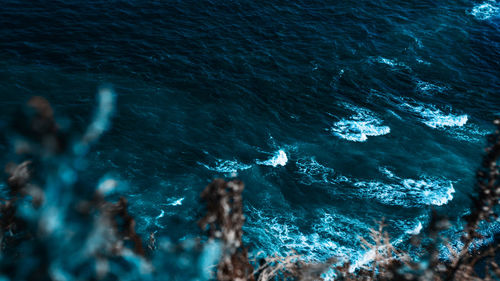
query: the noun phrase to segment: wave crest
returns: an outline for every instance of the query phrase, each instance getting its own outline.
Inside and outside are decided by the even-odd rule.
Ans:
[[[265,161],[257,161],[257,164],[262,165],[264,165],[276,167],[279,165],[281,166],[285,166],[287,164],[288,160],[287,154],[286,154],[284,150],[280,149],[275,153],[273,157]]]
[[[459,127],[463,126],[467,123],[468,119],[468,114],[456,115],[450,113],[445,113],[438,109],[432,105],[427,105],[425,106],[421,104],[413,105],[409,103],[405,102],[400,106],[407,109],[419,115],[421,119],[421,122],[434,129],[438,128],[451,127]]]
[[[402,179],[395,177],[401,182],[393,183],[387,183],[376,181],[362,181],[354,183],[354,186],[359,187],[358,193],[363,197],[377,200],[384,204],[391,205],[395,205],[409,207],[416,207],[430,205],[440,206],[446,204],[453,199],[453,194],[455,190],[451,181],[442,179],[425,177],[418,179]]]
[[[348,119],[343,119],[333,124],[333,126],[330,130],[334,135],[339,137],[350,141],[361,142],[365,142],[369,136],[376,136],[385,135],[390,133],[390,127],[388,126],[382,125],[382,121],[374,116],[371,112],[365,109],[358,109],[357,114],[352,116]]]

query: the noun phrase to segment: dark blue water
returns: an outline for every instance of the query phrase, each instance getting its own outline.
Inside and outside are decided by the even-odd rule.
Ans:
[[[41,95],[50,100],[62,121],[83,131],[91,118],[98,87],[111,83],[118,98],[117,109],[112,128],[93,151],[88,172],[97,178],[112,176],[127,183],[126,194],[136,217],[138,230],[146,236],[152,232],[175,241],[200,235],[195,222],[203,215],[198,193],[215,177],[238,177],[245,182],[246,242],[255,250],[284,253],[293,248],[313,259],[324,259],[335,254],[363,262],[358,236],[367,236],[375,220],[385,219],[396,244],[404,246],[408,238],[427,224],[431,209],[435,208],[457,221],[466,211],[486,135],[492,128],[490,122],[500,111],[500,3],[492,1],[178,1],[72,1],[2,1],[0,12],[0,113],[4,124],[17,105],[24,103],[30,96]],[[0,149],[5,156],[8,146],[4,143]]]

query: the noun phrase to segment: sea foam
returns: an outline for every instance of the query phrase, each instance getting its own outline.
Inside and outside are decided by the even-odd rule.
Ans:
[[[283,255],[288,253],[293,250],[298,252],[307,260],[323,261],[332,257],[337,257],[346,260],[355,257],[357,254],[356,245],[350,237],[345,235],[346,231],[358,231],[361,233],[369,233],[369,227],[355,219],[352,220],[346,217],[340,215],[325,213],[324,217],[312,222],[312,229],[306,230],[300,228],[292,212],[278,216],[270,214],[265,214],[260,210],[250,208],[248,222],[244,227],[244,231],[254,237],[259,237],[258,243],[260,249],[269,255],[277,253]]]
[[[265,161],[257,161],[257,164],[262,165],[264,165],[276,167],[279,165],[281,166],[285,166],[287,164],[288,160],[287,154],[286,154],[284,150],[281,149],[276,152],[275,153],[273,157]]]
[[[472,15],[477,19],[480,20],[487,20],[493,17],[497,17],[499,15],[500,9],[495,1],[488,1],[477,5],[473,7],[472,11],[469,13]]]
[[[383,204],[410,207],[415,207],[429,205],[441,206],[447,203],[453,199],[453,194],[455,190],[451,181],[435,178],[423,177],[419,179],[397,179],[402,181],[389,183],[378,181],[363,181],[355,182],[353,186],[357,187],[360,195],[365,198],[376,199]]]
[[[296,163],[298,171],[301,176],[300,182],[307,185],[311,185],[315,183],[332,183],[336,181],[335,173],[332,168],[326,167],[316,161],[314,157],[312,158],[303,158],[299,159]]]
[[[418,235],[421,231],[423,228],[422,224],[421,222],[417,222],[419,223],[414,227],[416,228],[411,229],[406,231],[405,233],[411,235]]]
[[[237,174],[238,171],[240,171],[248,169],[252,167],[251,165],[242,164],[235,160],[229,160],[217,159],[214,165],[212,166],[204,164],[199,162],[198,164],[202,165],[203,166],[209,170],[221,173],[232,174]]]
[[[357,108],[353,110],[359,112],[347,119],[342,119],[339,121],[334,123],[331,129],[330,129],[333,134],[339,137],[350,141],[361,142],[365,142],[369,136],[378,136],[385,135],[390,133],[390,127],[383,125],[381,120],[374,116],[374,114],[366,109]]]
[[[457,115],[450,113],[445,113],[440,110],[433,105],[425,105],[421,103],[415,104],[411,102],[405,102],[401,104],[401,107],[419,115],[422,123],[434,129],[438,128],[451,127],[459,127],[463,126],[467,123],[468,119],[468,115],[465,114]]]
[[[375,60],[375,62],[387,65],[393,68],[399,67],[400,68],[411,69],[407,65],[395,59],[390,59],[382,57],[377,57]]]

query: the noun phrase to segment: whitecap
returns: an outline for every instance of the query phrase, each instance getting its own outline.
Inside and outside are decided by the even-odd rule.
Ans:
[[[273,157],[265,161],[257,161],[257,164],[262,165],[264,165],[276,167],[279,165],[281,166],[285,166],[287,164],[288,160],[287,154],[286,154],[284,150],[280,149],[275,153]]]
[[[419,223],[412,229],[406,231],[405,233],[411,235],[418,235],[421,231],[423,228],[423,226],[421,222],[417,222]]]
[[[379,167],[379,171],[385,175],[389,178],[395,178],[395,177],[397,178],[393,172],[387,168],[385,167]]]
[[[394,59],[390,59],[378,56],[375,60],[375,62],[382,64],[384,64],[389,66],[392,68],[403,68],[409,70],[411,70],[411,68],[402,62],[397,61],[399,60]]]
[[[405,64],[397,61],[398,60],[389,59],[382,57],[378,57],[376,61],[382,64],[384,64],[388,65],[392,67],[399,66],[406,66]]]
[[[182,203],[185,198],[183,197],[181,198],[180,198],[170,203],[169,204],[169,205],[174,206],[178,206],[182,205]]]
[[[477,5],[473,7],[472,11],[469,13],[472,15],[477,19],[480,20],[485,20],[498,16],[500,9],[495,1],[488,1]]]
[[[155,216],[155,220],[157,220],[163,217],[164,217],[165,213],[164,209],[163,211],[162,209],[161,212],[156,218]]]
[[[451,127],[459,127],[463,126],[467,123],[468,119],[468,115],[466,114],[457,115],[450,113],[445,113],[440,110],[432,105],[427,105],[419,104],[413,105],[407,102],[406,102],[402,104],[401,103],[401,107],[409,110],[419,115],[421,119],[421,122],[434,129],[438,128]]]
[[[258,218],[255,222],[250,219],[248,223],[244,225],[244,231],[254,237],[259,237],[258,242],[261,250],[268,254],[278,253],[283,255],[293,250],[301,254],[305,260],[325,260],[334,256],[347,259],[352,255],[356,255],[356,251],[352,248],[341,246],[335,241],[330,238],[334,236],[339,239],[346,237],[344,232],[325,233],[312,231],[302,231],[295,223],[293,215],[269,216],[263,215],[262,212],[255,209],[251,209],[252,214]],[[323,231],[319,228],[331,227],[318,221],[314,228]],[[326,232],[332,230],[324,229]]]
[[[354,111],[359,112],[347,119],[342,119],[339,121],[334,123],[332,128],[330,129],[334,135],[339,137],[350,141],[361,142],[365,142],[369,136],[378,136],[385,135],[390,133],[390,127],[388,126],[382,125],[382,121],[374,116],[374,114],[369,111],[365,109],[357,108],[348,108]]]
[[[429,205],[441,206],[447,203],[453,199],[453,194],[455,190],[451,181],[436,178],[423,177],[419,179],[403,179],[399,182],[395,183],[388,183],[377,181],[363,181],[355,182],[354,186],[358,188],[358,192],[360,196],[365,198],[376,199],[383,204],[410,207],[415,207]]]
[[[226,160],[218,159],[215,161],[215,165],[211,166],[199,162],[197,163],[203,166],[209,170],[221,173],[232,174],[237,174],[237,172],[251,168],[251,165],[247,165],[237,162],[239,161],[233,160]]]

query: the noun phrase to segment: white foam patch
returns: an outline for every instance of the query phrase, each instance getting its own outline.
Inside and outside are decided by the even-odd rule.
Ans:
[[[403,63],[398,61],[395,59],[390,59],[382,57],[377,57],[377,58],[375,61],[382,64],[385,64],[392,67],[403,67],[407,68],[408,66]]]
[[[455,190],[451,181],[435,178],[424,177],[419,179],[403,179],[399,182],[395,183],[388,183],[377,181],[360,181],[353,184],[357,187],[360,195],[365,198],[376,199],[383,204],[410,207],[414,207],[430,205],[440,206],[446,204],[453,199],[453,194]]]
[[[406,231],[405,233],[411,235],[418,235],[421,231],[423,228],[423,226],[421,222],[417,222],[419,223],[412,229]]]
[[[397,178],[397,176],[395,176],[395,175],[392,171],[385,167],[379,167],[379,171],[385,175],[389,178]]]
[[[232,174],[237,174],[238,171],[240,171],[248,169],[252,167],[251,165],[247,165],[237,162],[239,161],[233,160],[226,160],[218,159],[215,161],[215,165],[211,166],[201,163],[197,163],[203,166],[209,170],[221,173]]]
[[[419,58],[416,58],[416,61],[421,64],[427,65],[431,65],[431,63],[426,61]]]
[[[345,217],[334,215],[330,217],[335,220],[326,222],[322,219],[314,223],[312,231],[302,231],[295,223],[295,219],[292,215],[270,216],[263,215],[262,211],[252,209],[251,212],[258,218],[253,224],[251,220],[244,227],[244,232],[254,237],[258,237],[259,248],[268,255],[276,253],[283,255],[293,250],[299,252],[305,260],[323,261],[332,257],[336,257],[347,260],[358,255],[356,248],[356,240],[352,237],[348,238],[345,231],[351,230],[356,223]],[[369,233],[368,228],[362,232]],[[343,240],[340,246],[337,242]],[[344,224],[345,228],[340,227]]]
[[[500,13],[500,9],[495,1],[489,1],[479,4],[475,5],[470,13],[472,15],[477,19],[480,20],[487,20],[494,17],[498,17]]]
[[[165,213],[164,209],[163,211],[162,209],[161,212],[156,218],[155,216],[155,220],[157,220],[163,217],[164,217]]]
[[[374,114],[368,110],[360,108],[348,108],[359,113],[356,114],[347,119],[343,119],[333,124],[332,128],[330,129],[333,134],[339,137],[350,141],[361,142],[365,142],[369,136],[378,136],[385,135],[390,133],[390,127],[383,125],[381,120],[374,116]]]
[[[464,114],[458,115],[450,113],[445,113],[440,110],[433,105],[425,105],[420,103],[414,104],[410,102],[404,102],[401,107],[419,115],[421,119],[421,122],[432,128],[458,127],[463,126],[467,123],[468,119],[468,115]]]
[[[315,158],[302,158],[297,160],[296,164],[298,169],[299,174],[301,174],[300,182],[307,185],[311,185],[317,183],[333,183],[345,180],[344,178],[336,177],[334,170],[332,168],[326,167],[317,162]]]
[[[280,149],[275,153],[273,157],[265,161],[257,161],[256,163],[260,165],[264,165],[276,167],[279,165],[280,166],[284,166],[287,164],[288,160],[287,154],[286,154],[284,150]]]
[[[348,260],[351,264],[350,270],[354,271],[360,267],[368,265],[373,261],[374,251],[364,251],[360,248],[358,234],[369,240],[370,231],[374,226],[366,223],[357,218],[335,213],[330,210],[318,209],[319,218],[310,222],[312,227],[306,231],[297,226],[297,220],[291,212],[280,213],[280,215],[268,214],[261,210],[250,207],[247,213],[251,214],[243,229],[248,237],[258,237],[257,246],[263,255],[271,255],[277,253],[282,256],[293,250],[297,251],[306,261],[324,261],[332,257],[337,257],[339,265]],[[402,230],[402,235],[390,240],[394,246],[404,242],[408,235],[421,231],[423,224],[419,221],[426,216],[421,216],[413,220],[393,221]],[[328,271],[324,277],[328,280],[335,280],[334,272]]]
[[[174,199],[171,203],[167,204],[173,206],[178,206],[182,205],[182,203],[185,198],[183,197],[175,200]]]

